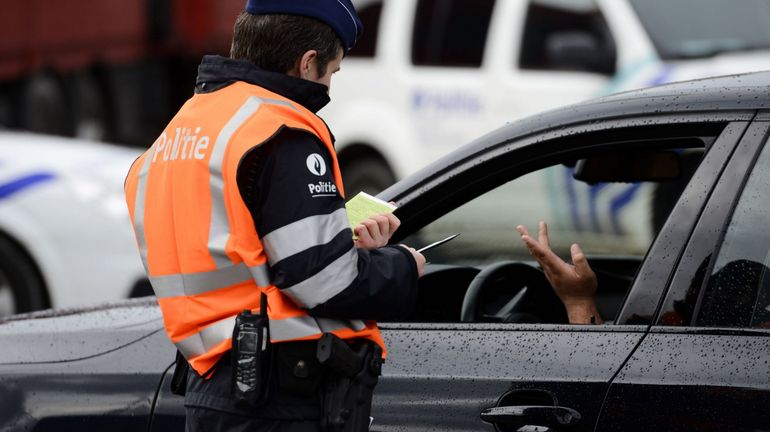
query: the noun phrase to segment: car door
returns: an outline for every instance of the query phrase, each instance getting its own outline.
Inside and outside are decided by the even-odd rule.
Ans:
[[[770,147],[767,143],[769,124],[767,115],[759,115],[760,120],[753,123],[722,174],[683,254],[667,295],[659,311],[655,324],[612,383],[599,422],[599,430],[646,430],[757,431],[770,429],[770,414],[766,408],[770,400],[770,268]]]
[[[702,161],[641,266],[616,322],[600,325],[461,323],[453,321],[443,305],[447,298],[465,294],[456,290],[457,280],[469,279],[477,274],[466,267],[458,267],[432,287],[423,286],[430,275],[423,278],[420,289],[429,291],[435,297],[427,299],[422,291],[418,308],[432,309],[433,316],[445,319],[380,324],[389,352],[374,399],[372,431],[518,430],[527,424],[531,430],[560,430],[559,424],[572,430],[593,430],[610,381],[643,338],[674,265],[664,254],[680,254],[694,225],[693,214],[699,214],[720,170],[747,126],[747,122],[722,123]],[[698,125],[668,124],[661,129],[641,124],[636,118],[578,127],[581,133],[562,129],[560,139],[546,133],[517,143],[506,143],[505,149],[476,155],[477,163],[468,162],[466,171],[447,173],[445,185],[436,179],[423,194],[409,199],[426,203],[452,199],[449,190],[467,200],[465,188],[485,175],[501,184],[512,177],[489,173],[531,163],[538,159],[579,157],[581,151],[614,150],[629,148],[628,140],[662,142],[677,134],[698,136]],[[427,211],[411,217],[406,205],[400,216],[408,231],[416,218],[424,225]],[[434,205],[445,210],[457,202]],[[444,248],[470,248],[449,243]],[[500,233],[495,243],[507,242]],[[494,186],[487,184],[478,188],[486,190]],[[714,125],[708,125],[708,134],[713,133]],[[658,118],[653,123],[668,121]],[[615,318],[611,311],[606,318]]]

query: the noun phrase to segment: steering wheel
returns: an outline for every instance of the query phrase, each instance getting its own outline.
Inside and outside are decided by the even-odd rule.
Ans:
[[[544,318],[554,322],[566,322],[566,313],[561,302],[548,284],[542,271],[531,265],[522,262],[506,261],[491,265],[477,274],[470,284],[463,299],[460,322],[479,322],[484,316],[482,309],[484,294],[496,285],[505,284],[514,294],[511,298],[494,316],[494,321],[510,323],[534,323],[545,322]]]

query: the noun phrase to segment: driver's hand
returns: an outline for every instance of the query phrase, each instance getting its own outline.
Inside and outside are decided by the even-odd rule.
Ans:
[[[555,292],[565,305],[571,323],[590,323],[592,316],[596,324],[602,322],[595,304],[595,297],[597,289],[597,280],[595,274],[588,263],[585,255],[577,244],[573,244],[570,249],[573,265],[568,264],[554,253],[550,247],[546,222],[540,221],[539,226],[538,240],[533,239],[524,226],[520,225],[516,227],[530,253],[539,263]]]

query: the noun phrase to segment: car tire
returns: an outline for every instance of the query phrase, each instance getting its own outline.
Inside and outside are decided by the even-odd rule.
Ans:
[[[43,281],[35,265],[23,250],[8,238],[0,236],[0,317],[19,313],[43,309],[49,306]]]
[[[395,182],[395,177],[388,166],[384,161],[372,158],[367,158],[353,161],[345,165],[342,169],[345,190],[347,198],[351,198],[362,191],[372,195],[377,194],[391,185]]]

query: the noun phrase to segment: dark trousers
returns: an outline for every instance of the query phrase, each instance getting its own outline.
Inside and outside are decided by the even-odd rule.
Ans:
[[[277,431],[321,432],[320,422],[321,414],[320,396],[317,388],[312,388],[303,395],[295,391],[283,391],[281,387],[291,387],[288,377],[291,373],[293,361],[278,361],[274,370],[275,379],[272,380],[272,396],[267,404],[256,408],[245,407],[237,404],[232,393],[232,371],[231,356],[227,352],[217,364],[217,367],[209,379],[200,378],[193,370],[188,373],[185,399],[186,419],[186,432],[193,432]],[[308,361],[315,358],[315,340],[311,343],[294,343],[292,348],[298,349],[298,357]],[[280,357],[296,361],[293,357],[285,354]]]
[[[361,432],[368,430],[369,414],[372,391],[378,380],[380,350],[360,346],[361,357],[357,357],[360,371],[352,378],[332,373],[332,368],[325,370],[316,357],[316,341],[277,344],[274,365],[271,376],[271,396],[265,404],[255,407],[239,405],[232,393],[232,365],[229,353],[223,356],[210,379],[203,379],[193,371],[188,374],[186,398],[186,432],[276,431],[321,432],[322,418],[321,398],[326,402],[326,408],[335,416],[329,418],[329,428],[336,430],[340,428],[337,415],[345,411],[352,414],[344,421],[345,431]]]
[[[321,432],[320,421],[298,421],[282,420],[262,419],[251,416],[244,416],[216,410],[194,407],[187,407],[186,412],[186,432]]]

